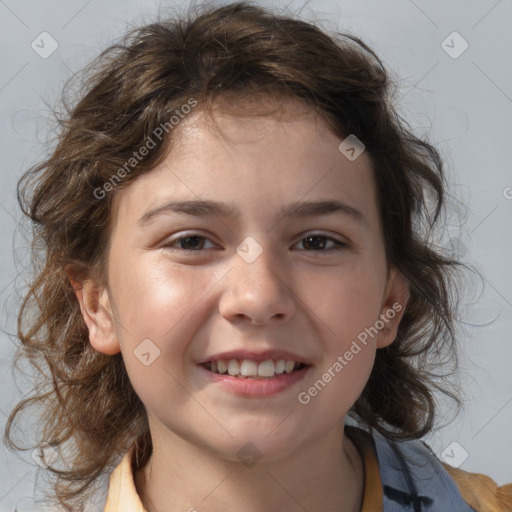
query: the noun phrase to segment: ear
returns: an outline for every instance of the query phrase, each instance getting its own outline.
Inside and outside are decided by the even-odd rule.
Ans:
[[[89,332],[89,340],[94,349],[102,353],[109,355],[113,355],[121,351],[116,333],[114,316],[112,312],[110,301],[106,287],[100,284],[97,279],[89,278],[82,280],[78,278],[72,267],[68,266],[66,269],[66,273],[72,285],[80,305],[81,312]]]
[[[399,325],[405,311],[410,295],[409,284],[406,278],[393,266],[390,272],[381,310],[380,319],[384,325],[379,331],[376,344],[377,348],[383,348],[391,344],[396,338]]]

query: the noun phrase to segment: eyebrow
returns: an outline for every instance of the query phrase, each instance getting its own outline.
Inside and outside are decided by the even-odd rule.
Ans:
[[[138,221],[138,225],[144,225],[159,215],[175,213],[198,217],[210,216],[212,215],[227,218],[233,218],[242,216],[234,204],[223,203],[210,200],[183,200],[181,201],[172,201],[147,211]],[[361,223],[369,224],[368,220],[361,211],[349,205],[338,200],[330,199],[325,200],[307,201],[297,201],[283,207],[276,217],[283,218],[295,217],[304,218],[330,214],[343,214]]]

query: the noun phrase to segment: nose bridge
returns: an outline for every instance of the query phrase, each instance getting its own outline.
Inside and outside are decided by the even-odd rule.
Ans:
[[[283,319],[292,316],[295,310],[295,301],[292,291],[288,283],[289,277],[281,270],[285,267],[278,260],[278,255],[268,247],[262,247],[253,237],[247,237],[237,248],[237,253],[234,257],[232,270],[230,274],[227,287],[221,301],[220,311],[223,316],[233,318],[239,316],[246,317],[254,323],[264,323],[275,317]]]

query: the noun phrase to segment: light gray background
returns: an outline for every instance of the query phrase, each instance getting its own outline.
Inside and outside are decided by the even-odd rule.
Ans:
[[[353,32],[375,49],[400,82],[399,109],[417,133],[427,136],[443,153],[455,196],[469,206],[461,231],[449,221],[443,238],[464,260],[478,267],[484,277],[477,294],[465,310],[465,321],[482,326],[465,328],[461,369],[466,400],[464,409],[455,421],[427,438],[438,455],[450,456],[457,464],[468,454],[461,469],[487,474],[501,484],[512,482],[512,274],[510,270],[512,251],[512,77],[511,57],[512,39],[512,4],[511,0],[454,1],[438,0],[427,2],[407,0],[377,1],[313,0],[289,3],[289,9],[319,23],[325,28]],[[131,24],[150,20],[159,9],[172,4],[147,0],[70,0],[26,1],[0,0],[0,124],[1,128],[0,203],[0,299],[1,311],[0,356],[0,426],[3,432],[6,416],[27,389],[21,375],[13,382],[11,367],[13,344],[6,332],[16,332],[15,314],[20,299],[13,292],[23,286],[23,276],[14,279],[26,262],[26,230],[16,227],[20,217],[15,194],[16,183],[23,171],[41,157],[45,135],[46,100],[52,104],[59,94],[65,79],[78,70]],[[18,503],[18,512],[30,511],[37,466],[28,453],[15,457],[2,445],[0,449],[0,512],[12,512]],[[44,60],[31,47],[31,42],[45,30],[59,43],[56,51]],[[441,44],[455,30],[470,46],[457,58],[450,57]],[[452,53],[462,48],[462,40],[450,37],[445,44],[452,46]],[[261,2],[265,5],[285,7],[285,2]]]

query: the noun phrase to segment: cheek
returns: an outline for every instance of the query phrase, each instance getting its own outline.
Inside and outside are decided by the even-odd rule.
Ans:
[[[111,280],[119,315],[123,318],[126,329],[133,336],[154,336],[156,341],[162,342],[186,317],[204,294],[207,286],[212,277],[208,277],[208,272],[192,267],[184,269],[170,264],[160,257],[134,259],[116,267]]]
[[[204,314],[205,294],[211,285],[203,279],[204,274],[190,269],[183,271],[165,271],[166,265],[160,265],[143,269],[133,266],[124,274],[127,278],[118,282],[117,301],[122,327],[117,329],[119,337],[124,363],[132,386],[147,410],[173,424],[174,410],[190,410],[190,397],[185,364],[191,340],[197,337],[197,332],[201,325],[201,320],[198,315]]]
[[[326,430],[338,425],[350,410],[361,394],[371,373],[375,356],[375,347],[369,344],[364,344],[358,341],[350,341],[350,337],[343,339],[337,337],[330,345],[330,349],[322,364],[311,377],[307,378],[299,390],[295,402],[296,418],[302,418],[301,431],[318,438],[325,435]]]
[[[329,360],[302,386],[301,393],[297,398],[297,403],[327,411],[334,407],[332,414],[336,416],[347,411],[359,397],[367,381],[372,369],[376,350],[371,346],[355,341],[339,351]]]
[[[330,348],[329,353],[334,349],[341,350],[361,333],[373,326],[378,319],[381,312],[382,301],[385,285],[385,268],[378,261],[367,261],[362,255],[361,258],[354,258],[346,265],[323,275],[318,275],[307,283],[308,297],[305,301],[314,315],[321,320],[328,338],[327,344]],[[302,292],[306,294],[306,287]]]
[[[157,379],[156,367],[163,371],[167,369],[179,379],[188,346],[202,324],[198,317],[206,303],[205,296],[215,278],[211,272],[201,271],[196,268],[178,269],[160,261],[146,264],[127,264],[125,268],[118,266],[111,275],[111,285],[116,306],[116,316],[118,321],[117,332],[127,370],[136,383],[141,374],[143,386],[151,368],[151,379]],[[163,378],[169,378],[169,374],[164,373]]]

